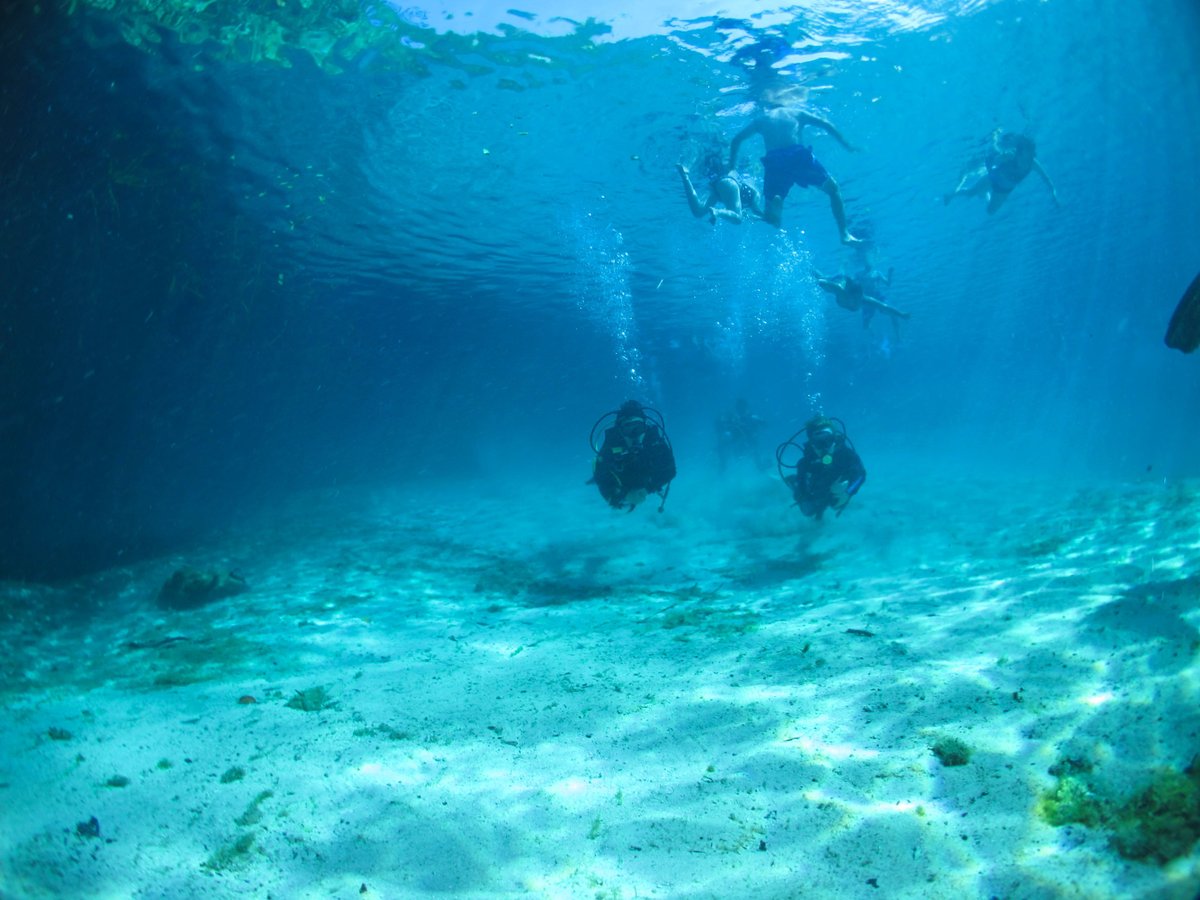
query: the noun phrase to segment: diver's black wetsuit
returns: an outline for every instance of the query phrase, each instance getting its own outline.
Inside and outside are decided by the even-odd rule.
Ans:
[[[836,434],[830,449],[822,454],[811,442],[804,445],[802,458],[797,465],[797,474],[788,478],[795,499],[804,515],[821,518],[825,510],[834,506],[835,497],[832,492],[832,486],[841,480],[847,482],[847,494],[853,496],[865,481],[866,471],[861,459],[855,450],[848,444],[844,435]]]
[[[613,508],[634,507],[637,503],[626,501],[630,494],[639,491],[649,494],[661,492],[676,475],[676,468],[672,450],[660,428],[640,415],[622,414],[618,415],[614,424],[605,431],[604,440],[596,459],[592,481],[597,485],[602,496]]]

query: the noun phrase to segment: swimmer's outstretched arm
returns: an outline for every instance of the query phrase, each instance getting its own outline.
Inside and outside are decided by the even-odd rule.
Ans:
[[[1035,158],[1032,163],[1033,168],[1040,176],[1044,181],[1051,192],[1052,198],[1056,206],[1061,206],[1054,184],[1037,159]]]
[[[697,218],[701,218],[707,214],[711,215],[712,199],[711,195],[708,203],[702,204],[692,184],[688,170],[681,162],[676,167],[682,181],[686,200],[693,215]]]
[[[909,319],[911,315],[897,309],[870,295],[863,295],[862,302],[866,305],[873,308],[879,312],[901,319]]]
[[[845,276],[828,277],[823,275],[815,269],[812,272],[817,285],[823,290],[838,297],[844,296],[846,290],[846,281]]]
[[[748,138],[760,131],[760,120],[756,119],[743,128],[731,141],[728,171],[735,171],[737,168],[737,159],[741,144]]]
[[[801,125],[810,125],[820,128],[836,139],[845,149],[851,152],[855,152],[859,149],[848,142],[836,127],[830,122],[822,118],[812,114],[803,112],[797,112],[796,116]]]

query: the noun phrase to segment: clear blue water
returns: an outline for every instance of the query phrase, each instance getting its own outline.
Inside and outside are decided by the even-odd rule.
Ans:
[[[46,1],[0,7],[0,717],[0,896],[508,896],[1195,897],[1196,833],[1148,812],[1147,786],[1195,784],[1200,590],[1200,359],[1163,346],[1169,315],[1200,266],[1200,9],[1194,1],[826,2],[797,8],[631,5],[399,7],[378,2]],[[767,78],[837,125],[859,152],[817,135],[814,150],[841,184],[853,231],[873,236],[876,266],[895,271],[886,300],[913,314],[898,330],[838,309],[812,277],[855,268],[817,191],[792,190],[784,226],[709,224],[690,215],[674,168],[726,143],[751,116],[761,83],[737,58],[757,40],[787,49]],[[844,419],[870,475],[845,516],[805,522],[769,467],[719,466],[713,425],[741,397],[764,419],[763,456],[818,410]],[[610,511],[590,484],[592,422],[631,396],[662,410],[680,469],[664,513]],[[1032,134],[1063,207],[1032,177],[992,216],[979,199],[942,200],[996,127]],[[934,748],[953,735],[975,752],[969,765],[943,767]],[[754,142],[742,154],[750,177],[762,178]],[[1053,799],[1092,798],[1067,817]],[[331,703],[298,704],[317,687]]]
[[[299,487],[454,478],[555,481],[586,505],[587,430],[599,414],[634,395],[661,408],[694,491],[713,469],[712,420],[745,396],[781,442],[818,408],[845,419],[872,472],[1081,482],[1176,481],[1200,475],[1200,361],[1163,347],[1166,319],[1200,264],[1200,11],[1188,0],[1141,5],[1065,1],[838,5],[743,12],[694,6],[536,10],[413,8],[344,4],[345,37],[325,56],[319,27],[298,18],[283,42],[266,40],[262,22],[288,23],[286,10],[248,17],[258,30],[183,11],[152,27],[137,7],[10,13],[5,48],[3,406],[6,571],[46,576],[148,550],[271,503]],[[793,189],[781,233],[761,223],[712,227],[688,214],[673,166],[734,135],[753,111],[750,72],[731,61],[739,48],[758,37],[782,38],[791,49],[776,74],[863,150],[853,154],[819,136],[814,149],[841,185],[852,226],[873,231],[880,267],[896,269],[888,300],[913,314],[897,336],[879,319],[868,330],[815,287],[809,271],[853,267],[819,192]],[[994,217],[975,199],[942,205],[965,163],[996,126],[1033,135],[1063,207],[1031,176]]]

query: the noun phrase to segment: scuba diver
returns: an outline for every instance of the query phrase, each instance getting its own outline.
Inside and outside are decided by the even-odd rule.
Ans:
[[[866,471],[840,420],[818,415],[808,421],[802,429],[776,449],[777,466],[780,476],[792,491],[795,501],[804,515],[820,520],[828,507],[834,509],[838,517],[865,481]],[[794,463],[783,462],[789,448],[797,448],[802,456]],[[803,446],[796,442],[802,433],[807,437]],[[795,474],[785,474],[784,469],[793,469]]]
[[[586,482],[596,484],[602,496],[610,506],[631,511],[651,493],[661,496],[659,512],[663,509],[672,479],[676,476],[676,464],[661,413],[630,399],[616,411],[604,414],[594,425],[589,436],[589,443],[595,453],[593,476]],[[596,447],[597,431],[612,417],[612,422],[604,429],[602,446]]]

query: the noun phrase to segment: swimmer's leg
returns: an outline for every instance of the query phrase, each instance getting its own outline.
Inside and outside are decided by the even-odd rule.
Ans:
[[[969,171],[963,175],[953,192],[944,195],[943,200],[946,205],[957,196],[977,196],[986,192],[990,186],[990,181],[986,167],[980,167]]]
[[[854,244],[861,243],[860,239],[851,234],[848,230],[844,207],[839,188],[835,180],[830,176],[819,188],[830,197],[831,209],[839,231],[840,239],[843,244]]]
[[[995,213],[1004,203],[1010,192],[1006,191],[1001,191],[993,189],[988,194],[988,199],[987,212],[991,214]]]

